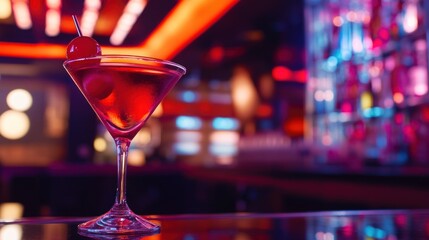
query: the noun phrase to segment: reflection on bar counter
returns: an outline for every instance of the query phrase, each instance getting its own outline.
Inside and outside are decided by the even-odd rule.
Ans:
[[[424,0],[375,0],[369,1],[347,0],[343,1],[329,0],[306,0],[306,24],[308,60],[308,79],[306,101],[306,114],[308,122],[306,138],[313,143],[319,153],[318,161],[325,163],[339,163],[349,165],[417,165],[421,166],[429,164],[428,156],[429,144],[429,105],[427,67],[427,48],[425,23]]]

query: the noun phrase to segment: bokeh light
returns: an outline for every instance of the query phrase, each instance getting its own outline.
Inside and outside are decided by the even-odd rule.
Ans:
[[[18,111],[25,111],[29,109],[32,105],[33,101],[32,95],[26,90],[22,89],[15,89],[10,92],[9,93],[6,98],[7,105],[12,109]]]
[[[0,134],[4,136],[5,138],[13,140],[22,138],[23,137],[27,134],[30,128],[30,121],[27,115],[24,113],[12,110],[9,110],[0,115]]]
[[[107,148],[107,144],[105,139],[101,137],[97,137],[94,141],[93,145],[95,150],[99,152],[104,152]]]

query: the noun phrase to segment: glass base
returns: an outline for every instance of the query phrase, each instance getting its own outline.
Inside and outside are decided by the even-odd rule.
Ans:
[[[160,232],[160,227],[139,216],[132,212],[126,204],[118,204],[114,205],[110,211],[99,217],[78,225],[79,232],[83,235],[96,235],[100,234],[109,235],[150,235],[155,234]]]

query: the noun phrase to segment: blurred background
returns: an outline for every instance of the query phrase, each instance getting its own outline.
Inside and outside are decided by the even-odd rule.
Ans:
[[[26,217],[43,216],[81,216],[100,215],[113,205],[116,183],[116,159],[113,141],[63,68],[67,44],[77,35],[71,15],[78,16],[84,35],[91,36],[101,44],[103,53],[120,53],[144,55],[172,60],[185,66],[188,72],[161,104],[133,142],[129,156],[128,201],[133,211],[143,214],[216,213],[233,212],[288,212],[326,210],[421,208],[429,208],[429,167],[429,104],[427,67],[427,2],[422,0],[275,0],[165,1],[143,0],[0,0],[0,217],[10,213]]]

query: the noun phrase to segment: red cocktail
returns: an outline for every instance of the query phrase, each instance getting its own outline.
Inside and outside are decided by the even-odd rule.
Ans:
[[[150,234],[160,232],[160,227],[133,213],[129,208],[126,201],[126,170],[128,149],[132,140],[162,100],[186,71],[184,67],[172,62],[151,58],[135,56],[109,55],[72,59],[64,61],[64,67],[115,141],[117,147],[118,177],[118,184],[115,202],[111,210],[95,219],[79,225],[79,230],[84,233],[95,234]]]

